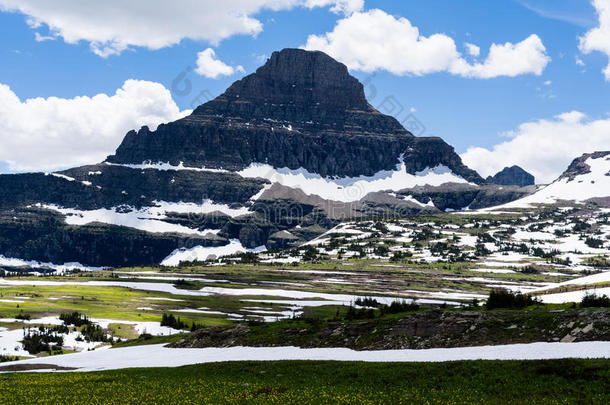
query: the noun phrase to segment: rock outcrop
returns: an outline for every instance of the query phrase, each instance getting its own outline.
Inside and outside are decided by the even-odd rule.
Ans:
[[[599,151],[597,152],[584,154],[581,156],[573,160],[570,165],[559,178],[558,180],[565,179],[572,181],[576,176],[583,175],[591,173],[591,168],[587,162],[590,159],[599,159],[604,158],[610,156],[610,151]],[[605,175],[610,176],[610,172]]]
[[[406,197],[410,196],[422,204],[433,203],[434,207],[442,211],[457,211],[465,209],[478,209],[491,207],[504,204],[524,197],[530,195],[537,190],[534,186],[523,187],[513,186],[501,186],[490,184],[481,186],[477,186],[470,184],[460,184],[449,183],[439,186],[420,186],[409,189],[401,190],[397,195]]]
[[[504,186],[517,186],[524,187],[528,186],[535,185],[535,177],[520,167],[518,166],[514,166],[510,167],[507,167],[493,176],[490,176],[485,180],[489,183]]]

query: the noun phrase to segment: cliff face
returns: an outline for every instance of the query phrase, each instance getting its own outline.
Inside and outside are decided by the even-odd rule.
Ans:
[[[411,173],[439,165],[444,165],[471,182],[479,183],[483,181],[477,173],[464,166],[452,147],[439,138],[417,138],[404,129],[396,119],[380,113],[367,103],[362,84],[349,74],[346,67],[323,53],[292,49],[287,49],[273,54],[266,64],[252,74],[233,84],[225,93],[196,109],[190,116],[175,122],[160,126],[153,132],[146,128],[128,133],[114,155],[107,158],[109,162],[138,164],[148,160],[155,162],[160,161],[191,166],[240,170],[255,162],[267,163],[275,167],[303,168],[323,176],[351,176],[372,175],[378,171],[395,169],[399,156],[404,155],[407,170]]]
[[[524,187],[536,184],[534,176],[527,172],[519,166],[513,166],[511,167],[507,167],[493,176],[489,176],[486,181],[493,184],[505,186],[517,186]]]

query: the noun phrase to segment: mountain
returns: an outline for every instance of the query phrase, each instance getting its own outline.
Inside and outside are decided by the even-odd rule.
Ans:
[[[113,156],[108,157],[108,162],[123,164],[139,164],[145,161],[164,162],[171,164],[236,171],[244,169],[253,163],[263,162],[277,168],[303,169],[321,176],[371,176],[382,170],[394,170],[398,157],[403,155],[406,171],[411,174],[443,164],[462,178],[475,183],[483,182],[478,174],[464,165],[451,147],[439,138],[417,138],[403,128],[395,118],[380,113],[367,102],[362,84],[348,73],[347,67],[323,53],[294,49],[286,49],[280,52],[274,52],[266,64],[250,75],[236,82],[217,98],[199,107],[188,117],[159,127],[154,133],[146,127],[128,134]]]
[[[557,180],[529,196],[507,204],[506,207],[528,207],[537,204],[551,204],[563,201],[582,202],[595,200],[606,205],[610,205],[610,151],[601,151],[583,155],[573,160],[567,169]]]
[[[323,53],[292,49],[275,52],[261,68],[230,86],[223,94],[195,109],[189,117],[159,126],[155,132],[146,127],[128,133],[114,155],[99,163],[49,174],[37,173],[0,176],[0,266],[3,257],[58,264],[77,262],[91,266],[114,266],[160,263],[174,264],[182,260],[197,260],[254,249],[294,246],[314,238],[348,217],[390,217],[501,204],[531,193],[527,188],[506,188],[487,184],[476,172],[465,166],[452,147],[437,137],[414,137],[394,118],[380,113],[366,101],[362,84],[348,73],[347,67]]]
[[[489,176],[486,180],[488,183],[505,186],[510,186],[510,185],[523,187],[530,186],[535,184],[535,180],[534,176],[527,172],[519,166],[514,166],[510,167],[507,167],[493,176]]]

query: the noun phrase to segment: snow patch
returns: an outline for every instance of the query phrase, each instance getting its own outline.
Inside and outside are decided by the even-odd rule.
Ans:
[[[357,351],[345,348],[323,348],[305,349],[294,347],[241,347],[190,349],[168,348],[163,345],[150,345],[130,347],[101,351],[83,352],[75,354],[55,356],[45,359],[45,363],[57,366],[76,368],[80,371],[93,371],[142,367],[176,367],[194,364],[233,361],[269,361],[294,360],[388,362],[439,362],[469,360],[534,360],[572,358],[610,358],[610,345],[606,342],[544,343],[540,343],[469,347],[413,350],[389,350]],[[28,359],[17,362],[4,363],[3,366],[40,363],[40,359]]]
[[[303,168],[296,169],[282,168],[277,169],[270,165],[261,163],[255,163],[236,173],[245,178],[262,178],[288,187],[300,189],[308,195],[316,195],[328,200],[347,202],[358,201],[369,193],[389,190],[396,191],[422,185],[438,186],[449,182],[458,183],[468,183],[465,179],[453,173],[448,167],[441,165],[418,172],[414,175],[407,173],[405,165],[401,157],[395,171],[380,171],[372,176],[346,177],[341,178],[333,177],[323,177],[318,174],[312,173]]]
[[[261,252],[267,250],[263,245],[254,249],[247,249],[242,245],[240,241],[236,239],[232,239],[229,244],[218,247],[207,247],[199,246],[189,249],[184,248],[178,249],[173,252],[161,262],[162,265],[176,267],[182,262],[204,261],[213,259],[224,256],[247,252]]]

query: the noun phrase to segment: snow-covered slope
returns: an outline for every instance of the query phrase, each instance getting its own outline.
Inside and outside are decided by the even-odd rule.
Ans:
[[[589,199],[610,197],[610,152],[598,152],[591,154],[587,154],[577,159],[571,164],[569,169],[557,180],[533,194],[519,200],[501,206],[501,208],[529,208],[536,204],[551,204],[563,200],[581,202]]]

